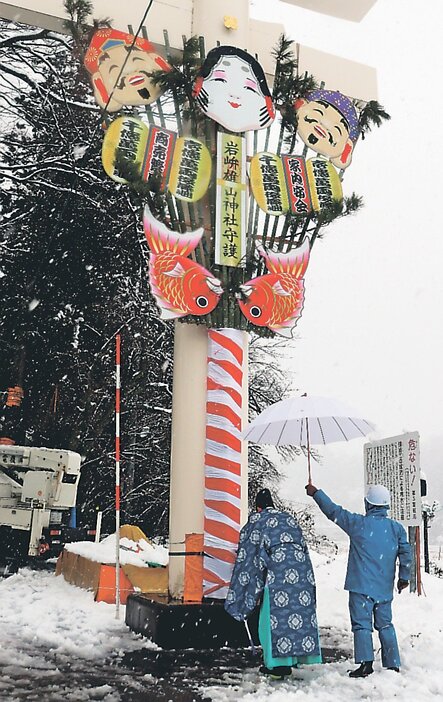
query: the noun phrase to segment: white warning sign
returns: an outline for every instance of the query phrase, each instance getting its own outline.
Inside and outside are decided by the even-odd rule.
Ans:
[[[366,486],[380,484],[389,489],[391,496],[391,509],[389,514],[391,518],[401,522],[406,526],[417,526],[421,524],[420,468],[419,443],[419,432],[410,433],[365,444],[364,449],[365,473]]]

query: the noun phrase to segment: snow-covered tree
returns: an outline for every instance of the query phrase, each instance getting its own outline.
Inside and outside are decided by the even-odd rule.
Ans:
[[[20,382],[25,387],[23,434],[16,440],[77,450],[85,456],[79,495],[83,521],[93,521],[95,508],[105,509],[105,527],[111,528],[113,489],[114,336],[121,329],[123,350],[122,381],[123,408],[122,419],[124,435],[131,438],[123,445],[124,518],[136,519],[150,531],[165,531],[167,523],[168,465],[170,424],[172,328],[159,319],[147,286],[147,251],[140,230],[139,202],[106,178],[100,165],[101,117],[90,96],[89,86],[78,79],[78,66],[72,55],[72,42],[65,37],[3,23],[0,36],[0,64],[7,66],[1,77],[2,128],[0,145],[1,229],[2,342],[0,346],[1,389]]]

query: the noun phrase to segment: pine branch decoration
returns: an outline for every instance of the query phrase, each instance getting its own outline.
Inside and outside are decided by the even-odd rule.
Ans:
[[[81,78],[89,81],[88,75],[83,66],[83,60],[92,36],[99,28],[111,26],[111,21],[108,17],[101,20],[92,19],[92,21],[89,19],[93,11],[93,4],[91,0],[64,0],[64,7],[69,19],[65,20],[63,23],[64,28],[69,32],[72,37],[74,46],[73,52],[75,57],[79,62],[81,67],[80,72]]]
[[[152,214],[163,222],[167,219],[165,213],[167,205],[166,195],[161,192],[161,175],[151,175],[147,181],[143,181],[140,176],[140,169],[138,165],[127,160],[123,153],[117,153],[115,160],[114,165],[120,177],[124,178],[127,182],[127,186],[136,196],[138,206],[143,207],[144,202],[148,201]]]
[[[299,76],[298,61],[292,49],[293,41],[282,34],[279,38],[277,45],[272,53],[276,63],[273,92],[273,100],[282,117],[283,128],[289,131],[289,135],[284,138],[285,143],[292,144],[297,127],[297,116],[295,106],[296,100],[304,97],[318,86],[314,78],[306,72]]]
[[[362,140],[364,139],[366,134],[371,130],[373,126],[380,127],[384,121],[388,121],[392,118],[377,101],[369,101],[361,111],[359,118],[359,128]]]
[[[315,216],[317,223],[317,225],[322,227],[330,224],[338,218],[354,214],[363,207],[363,198],[353,192],[351,196],[345,197],[341,200],[335,200],[327,207],[322,208]]]
[[[295,56],[292,49],[293,41],[288,39],[285,35],[281,35],[275,48],[272,53],[276,61],[276,65],[274,81],[273,98],[279,108],[285,107],[287,111],[289,105],[292,105],[299,98],[305,97],[305,95],[316,88],[317,84],[313,76],[306,72],[300,77],[298,67],[298,61]]]
[[[64,0],[64,8],[69,18],[63,22],[64,27],[69,31],[73,39],[76,54],[79,59],[83,57],[86,47],[86,36],[89,30],[87,21],[93,10],[93,3],[89,0]]]
[[[171,66],[171,70],[166,71],[162,70],[156,71],[152,74],[152,81],[154,85],[159,85],[165,93],[170,91],[174,97],[175,103],[183,110],[182,115],[184,120],[191,120],[194,135],[197,131],[197,127],[201,122],[203,118],[203,114],[195,102],[192,95],[194,83],[201,64],[199,38],[194,36],[184,42],[183,51],[179,57],[170,56],[168,60]]]
[[[292,80],[293,76],[297,74],[297,61],[292,50],[292,41],[282,34],[279,38],[277,46],[271,51],[276,63],[273,92],[273,100],[277,103],[286,101],[286,96],[285,89],[288,81]]]

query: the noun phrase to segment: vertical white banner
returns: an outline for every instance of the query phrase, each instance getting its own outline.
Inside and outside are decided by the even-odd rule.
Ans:
[[[215,263],[228,266],[243,266],[246,252],[247,207],[246,137],[236,134],[229,134],[219,129],[217,139],[216,212],[215,243]]]

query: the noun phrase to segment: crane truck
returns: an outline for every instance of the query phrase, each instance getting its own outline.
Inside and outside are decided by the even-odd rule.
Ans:
[[[27,563],[56,556],[61,552],[65,543],[70,541],[93,540],[96,532],[88,528],[78,529],[69,525],[71,510],[75,507],[80,471],[81,456],[69,450],[10,445],[0,445],[0,567],[12,571]]]

